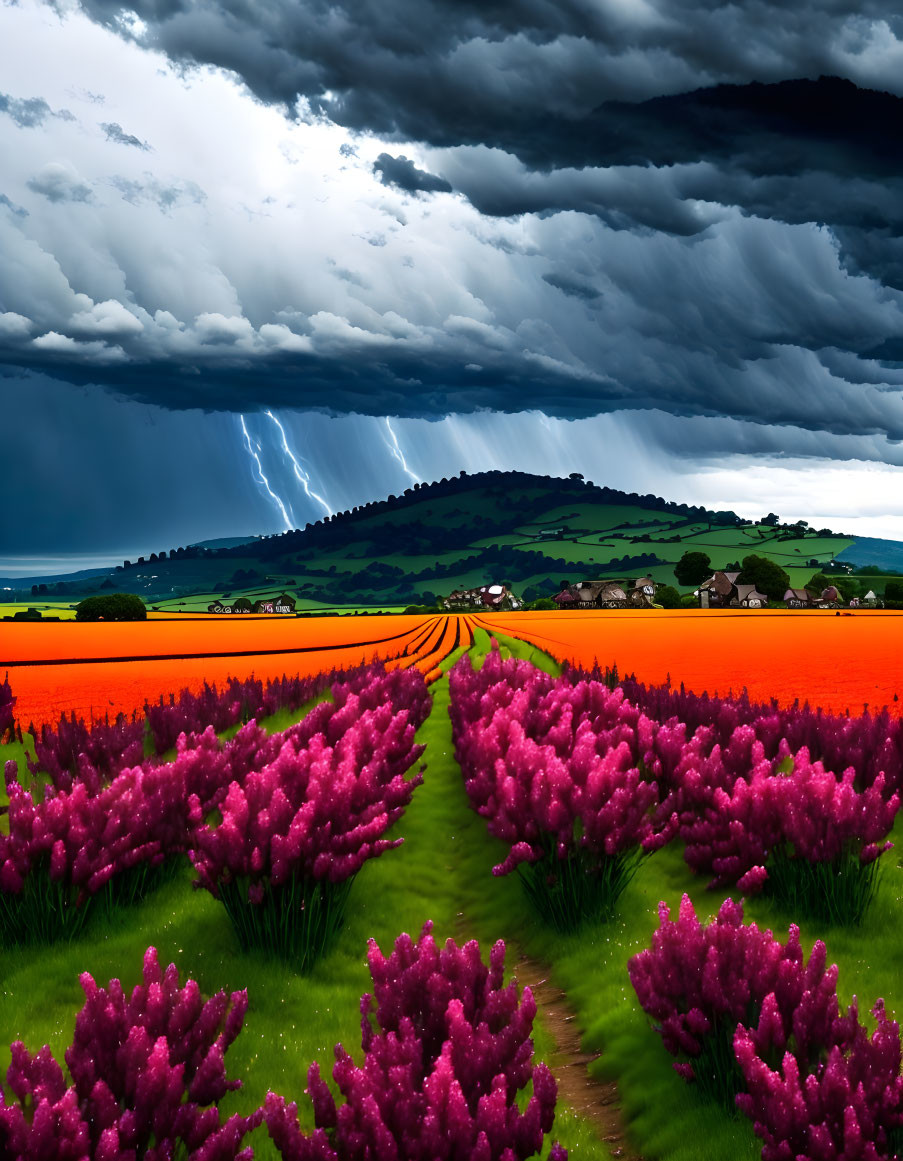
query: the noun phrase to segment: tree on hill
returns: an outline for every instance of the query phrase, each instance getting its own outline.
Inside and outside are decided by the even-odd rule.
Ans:
[[[116,593],[114,594],[93,596],[85,599],[76,606],[74,618],[78,621],[134,621],[147,619],[147,608],[139,596],[127,593]]]
[[[781,601],[790,585],[790,578],[787,572],[771,559],[754,554],[750,554],[742,560],[739,584],[754,584],[758,591],[765,594],[771,601]]]
[[[696,585],[700,583],[711,575],[711,559],[707,553],[696,550],[687,550],[674,567],[675,576],[681,585]]]

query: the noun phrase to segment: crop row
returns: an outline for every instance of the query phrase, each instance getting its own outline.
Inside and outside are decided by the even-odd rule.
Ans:
[[[873,894],[880,856],[891,846],[886,840],[900,805],[900,796],[862,744],[866,729],[842,731],[834,718],[822,721],[836,764],[841,765],[844,740],[854,761],[837,774],[812,758],[806,745],[795,752],[772,715],[752,723],[720,702],[710,721],[688,724],[673,713],[674,699],[647,697],[649,713],[625,696],[625,690],[573,672],[554,678],[493,649],[480,671],[464,656],[451,671],[453,737],[471,804],[511,851],[494,873],[518,872],[537,907],[561,929],[569,929],[591,914],[609,914],[641,857],[677,837],[684,843],[684,857],[692,870],[710,876],[713,887],[735,884],[746,894],[766,889],[800,912],[843,922],[859,923]],[[899,760],[899,732],[879,751]],[[652,716],[663,705],[669,716]]]
[[[87,972],[80,979],[86,996],[64,1059],[68,1077],[47,1046],[32,1056],[21,1042],[13,1043],[6,1092],[0,1091],[0,1154],[26,1161],[135,1161],[165,1161],[180,1156],[196,1161],[248,1161],[254,1155],[246,1136],[263,1123],[278,1153],[288,1161],[380,1161],[470,1158],[476,1161],[517,1161],[539,1153],[553,1123],[558,1088],[546,1065],[533,1063],[532,1027],[537,1008],[528,987],[520,996],[515,981],[503,986],[505,946],[499,941],[484,966],[477,943],[436,945],[428,923],[417,941],[401,935],[387,957],[371,939],[368,957],[374,992],[361,998],[363,1060],[359,1067],[339,1044],[332,1076],[341,1098],[337,1101],[313,1062],[307,1076],[315,1124],[312,1133],[302,1130],[296,1103],[272,1092],[253,1114],[222,1117],[218,1103],[242,1083],[227,1076],[224,1056],[241,1031],[248,1004],[247,992],[220,993],[205,1001],[193,980],[180,985],[174,964],[163,970],[152,946],[144,957],[143,982],[127,994],[117,979],[101,988]],[[566,1161],[567,1152],[554,1143],[551,1161]],[[516,1099],[529,1087],[527,1101]]]
[[[225,905],[242,945],[262,945],[291,958],[303,969],[320,954],[337,930],[351,882],[365,862],[402,842],[383,836],[404,811],[421,776],[404,777],[423,752],[413,736],[428,714],[431,700],[418,670],[388,670],[378,662],[332,684],[332,700],[321,702],[291,728],[268,736],[252,719],[229,741],[221,742],[210,725],[203,733],[178,736],[175,760],[164,763],[149,761],[119,770],[106,784],[87,755],[78,758],[78,774],[67,787],[21,785],[14,762],[7,763],[8,831],[0,836],[0,937],[5,945],[71,937],[98,903],[112,908],[141,896],[187,852],[195,868],[199,884]]]

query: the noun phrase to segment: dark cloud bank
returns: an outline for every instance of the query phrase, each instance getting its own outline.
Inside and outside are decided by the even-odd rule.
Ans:
[[[402,341],[389,332],[319,339],[309,318],[271,343],[257,338],[275,317],[260,305],[246,308],[248,320],[223,318],[197,303],[196,317],[150,327],[150,304],[87,304],[71,320],[33,317],[0,279],[0,356],[11,368],[41,370],[74,383],[94,383],[165,406],[234,409],[278,405],[380,414],[443,415],[452,410],[537,408],[564,417],[634,406],[903,438],[903,312],[903,76],[885,47],[903,32],[903,19],[885,3],[737,4],[672,0],[630,6],[575,0],[492,3],[445,0],[327,3],[322,0],[254,0],[225,4],[180,0],[82,1],[90,17],[184,65],[215,65],[234,71],[258,99],[399,143],[376,159],[375,174],[389,190],[421,200],[463,195],[487,219],[531,214],[548,221],[534,302],[551,304],[537,319],[462,320],[444,328],[413,325]],[[93,196],[75,172],[56,166],[33,176],[29,188],[53,202],[88,200]],[[46,101],[0,103],[23,129],[50,116]],[[149,146],[116,123],[103,123],[109,141],[145,151]],[[427,147],[425,161],[410,159],[411,146]]]

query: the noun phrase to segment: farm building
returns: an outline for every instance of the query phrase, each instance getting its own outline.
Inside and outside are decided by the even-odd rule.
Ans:
[[[816,599],[806,588],[798,589],[789,588],[785,591],[784,598],[785,605],[789,608],[813,608],[816,604]]]
[[[564,587],[553,599],[561,608],[574,609],[605,608],[627,608],[628,600],[624,587],[613,581],[598,580],[600,581],[583,581]]]
[[[491,584],[472,589],[456,589],[442,600],[444,607],[451,611],[486,609],[500,611],[515,610],[522,607],[523,603],[504,584]]]
[[[765,608],[768,604],[767,595],[758,591],[754,585],[739,583],[740,572],[735,571],[727,572],[719,570],[700,585],[697,594],[701,608]]]
[[[709,578],[701,583],[697,592],[701,608],[717,608],[730,607],[732,602],[736,597],[736,585],[740,572],[727,572],[718,570]]]
[[[627,598],[631,606],[642,608],[650,608],[654,606],[655,593],[658,586],[649,576],[643,576],[632,582],[628,582]]]

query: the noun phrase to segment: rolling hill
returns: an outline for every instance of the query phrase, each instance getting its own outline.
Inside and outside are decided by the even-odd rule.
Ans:
[[[857,564],[869,564],[870,586],[883,591],[882,567],[892,572],[903,560],[903,546],[891,541],[863,541],[860,561],[856,538],[798,525],[782,525],[772,513],[758,523],[740,520],[733,512],[710,510],[598,486],[577,475],[562,479],[511,472],[487,472],[413,486],[401,495],[364,505],[284,534],[230,543],[218,542],[156,552],[93,576],[47,578],[9,596],[49,609],[101,591],[134,591],[159,610],[204,610],[215,598],[257,597],[287,591],[296,597],[299,611],[327,608],[399,609],[411,604],[427,604],[453,589],[504,580],[529,601],[558,591],[562,581],[648,574],[658,581],[676,585],[674,565],[689,549],[708,553],[713,568],[722,568],[752,553],[772,558],[789,573],[793,586],[802,585],[818,570],[845,574]]]

